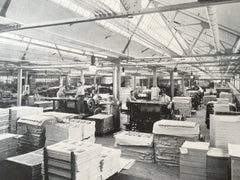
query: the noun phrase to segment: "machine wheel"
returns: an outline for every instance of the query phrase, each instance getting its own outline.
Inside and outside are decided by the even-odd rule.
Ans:
[[[100,108],[96,108],[94,111],[94,115],[97,114],[101,113],[102,109]]]
[[[95,108],[95,101],[92,99],[88,99],[87,102],[87,104],[89,111],[93,112]]]

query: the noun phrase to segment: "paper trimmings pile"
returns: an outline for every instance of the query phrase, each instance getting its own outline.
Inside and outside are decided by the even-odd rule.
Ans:
[[[156,162],[163,165],[170,166],[179,166],[180,151],[179,149],[186,140],[191,141],[197,141],[199,137],[200,130],[198,124],[194,122],[179,121],[167,120],[162,120],[155,123],[154,124],[153,129],[154,139],[155,161]]]
[[[122,153],[123,156],[126,157],[130,158],[135,159],[138,161],[147,162],[152,162],[154,161],[153,142],[153,135],[149,133],[144,133],[128,131],[124,131],[115,135],[115,146],[116,146],[121,149]]]
[[[206,162],[207,154],[209,147],[209,143],[203,142],[194,142],[186,141],[184,143],[180,149],[181,153],[180,160],[180,179],[183,180],[191,180],[195,179],[200,180],[206,180],[207,177],[206,172]]]
[[[67,139],[77,140],[81,141],[82,140],[95,143],[95,122],[93,121],[82,120],[74,119],[73,119],[69,121],[71,122],[65,123],[59,123],[46,125],[46,145],[51,145]]]
[[[101,154],[102,146],[98,144],[89,143],[80,141],[66,140],[61,142],[47,147],[46,150],[47,157],[45,157],[45,162],[48,165],[45,165],[48,177],[49,180],[54,179],[70,179],[74,177],[78,180],[87,180],[92,179],[101,180],[101,173],[100,168]]]

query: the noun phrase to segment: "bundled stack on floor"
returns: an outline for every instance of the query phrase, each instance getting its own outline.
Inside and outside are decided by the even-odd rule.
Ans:
[[[228,104],[229,103],[229,99],[227,98],[217,98],[217,103],[220,104]]]
[[[209,143],[205,142],[193,142],[187,141],[186,140],[180,149],[181,150],[180,163],[180,179],[183,180],[206,180],[207,176],[206,171],[206,162],[207,154],[209,147]]]
[[[107,133],[112,132],[114,128],[113,123],[113,117],[112,115],[104,114],[97,114],[92,116],[91,116],[86,119],[88,120],[97,122],[96,123],[96,133],[101,135]]]
[[[75,114],[67,113],[60,112],[56,112],[52,111],[54,112],[46,112],[43,114],[42,115],[48,116],[52,116],[57,119],[57,122],[68,122],[72,119],[77,118],[79,119],[79,115]]]
[[[45,174],[49,180],[69,179],[84,180],[94,179],[95,180],[100,180],[101,178],[100,166],[102,145],[90,143],[80,141],[66,140],[61,142],[47,147],[44,154],[44,161],[46,169],[45,170]]]
[[[149,133],[144,133],[129,131],[124,131],[115,135],[115,146],[118,146],[121,150],[123,156],[135,159],[139,161],[146,162],[152,162],[154,161],[153,142],[153,135]]]
[[[216,95],[204,95],[203,100],[203,104],[206,105],[207,105],[208,102],[213,101],[217,101],[217,99]]]
[[[207,179],[210,180],[226,180],[230,179],[229,171],[230,169],[229,158],[228,154],[221,149],[219,148],[210,148],[207,154]]]
[[[5,159],[9,157],[15,156],[17,154],[18,142],[18,135],[14,134],[5,133],[1,134],[0,135],[0,161]]]
[[[228,146],[229,156],[230,154],[231,160],[231,180],[239,180],[240,178],[240,144],[233,144],[229,143]]]
[[[8,133],[9,131],[9,109],[0,109],[0,134],[3,133]]]
[[[210,141],[211,147],[224,148],[222,149],[227,150],[228,146],[227,147],[228,143],[239,144],[240,144],[240,138],[236,138],[239,137],[240,137],[240,116],[232,115],[210,115]]]
[[[232,103],[233,99],[233,97],[231,93],[221,92],[219,96],[221,98],[227,98],[229,101],[229,103]]]
[[[43,113],[43,108],[33,107],[24,106],[20,106],[18,107],[14,107],[10,108],[9,115],[10,113],[9,121],[10,119],[10,132],[12,133],[16,133],[17,129],[17,121],[20,117],[28,115],[37,114],[35,115]]]
[[[2,174],[2,178],[4,179],[11,180],[42,180],[42,170],[43,155],[36,152],[33,152],[29,153],[21,155],[6,159],[3,164],[4,164],[4,167],[0,168],[4,171],[4,174]]]
[[[179,110],[180,111],[180,115],[183,115],[185,117],[191,117],[191,107],[192,109],[191,97],[174,97],[173,100],[174,104],[174,108],[175,110]]]
[[[197,141],[199,138],[200,131],[199,126],[197,123],[193,122],[179,121],[167,120],[162,120],[154,123],[153,129],[154,139],[155,158],[155,162],[168,166],[179,166],[180,151],[179,149],[186,140],[191,141]]]
[[[214,112],[229,112],[230,111],[230,107],[228,103],[226,104],[221,104],[215,103],[214,106]]]
[[[101,171],[102,179],[104,180],[110,177],[114,174],[120,171],[121,169],[120,165],[120,161],[121,151],[117,149],[107,148],[108,147],[103,147],[101,153]]]
[[[95,142],[95,123],[94,121],[80,120],[76,119],[72,119],[67,123],[62,123],[50,124],[46,125],[46,145],[51,145],[59,142],[65,140],[69,139],[82,141]]]
[[[17,125],[17,133],[22,135],[24,136],[19,139],[19,153],[25,153],[36,150],[43,147],[45,144],[45,128],[46,124],[49,124],[56,123],[56,118],[52,116],[36,115],[28,115],[30,116],[25,116],[18,120]]]

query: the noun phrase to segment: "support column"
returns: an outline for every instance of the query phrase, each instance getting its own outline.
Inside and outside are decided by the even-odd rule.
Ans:
[[[63,86],[64,84],[64,77],[61,75],[60,74],[59,81],[60,86]],[[68,81],[68,79],[65,80]]]
[[[113,96],[115,100],[117,97],[117,68],[115,65],[113,68]]]
[[[121,69],[120,64],[118,64],[117,69],[117,96],[118,100],[120,100],[120,96],[121,84]]]
[[[157,68],[155,66],[153,69],[153,87],[157,87]]]
[[[18,79],[17,94],[17,106],[21,106],[22,100],[22,68],[19,68],[18,71]]]
[[[81,79],[80,79],[83,85],[85,84],[84,72],[85,71],[81,70]]]
[[[170,78],[171,92],[171,96],[173,99],[174,95],[174,74],[172,70],[170,73]]]
[[[182,93],[185,94],[185,80],[184,82],[185,78],[185,76],[186,75],[182,74],[182,78],[181,82],[182,86]]]
[[[134,75],[133,78],[134,78],[133,81],[133,89],[136,89],[136,75]]]
[[[28,71],[26,71],[25,74],[25,84],[23,85],[28,85]]]
[[[150,81],[151,81],[150,77],[148,77],[147,82],[147,89],[150,89]]]

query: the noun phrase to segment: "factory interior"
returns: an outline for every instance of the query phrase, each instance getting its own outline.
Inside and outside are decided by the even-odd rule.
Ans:
[[[0,180],[240,180],[240,20],[240,0],[0,0]]]

